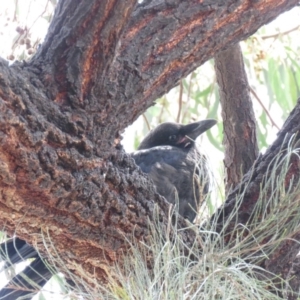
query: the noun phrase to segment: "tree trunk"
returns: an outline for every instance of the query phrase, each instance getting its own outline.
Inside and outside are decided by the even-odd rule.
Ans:
[[[153,103],[155,99],[176,85],[178,81],[220,51],[253,34],[258,28],[274,19],[281,13],[298,4],[298,0],[254,1],[169,1],[147,0],[139,4],[132,0],[98,0],[82,1],[66,0],[59,2],[47,36],[35,56],[28,62],[17,62],[10,66],[4,61],[0,60],[0,186],[1,190],[0,203],[1,218],[0,226],[33,244],[40,243],[40,232],[49,234],[52,243],[64,262],[75,274],[82,275],[79,266],[85,271],[87,282],[90,278],[105,282],[110,271],[109,267],[116,261],[122,265],[122,255],[127,248],[126,239],[148,240],[148,225],[153,219],[155,205],[159,205],[159,221],[163,227],[167,225],[169,205],[162,197],[156,194],[151,182],[136,166],[120,145],[120,133]],[[271,156],[283,145],[282,136],[296,131],[299,125],[299,113],[297,108],[278,139],[265,155],[256,163],[256,173],[250,178],[254,183],[250,200],[255,201],[255,196],[259,191],[259,176],[266,173],[266,164]],[[193,242],[193,231],[185,231],[181,234],[187,243]],[[299,166],[295,163],[288,176],[299,172]],[[249,208],[241,206],[241,221]],[[178,226],[185,227],[185,221],[180,219]],[[233,198],[229,195],[229,207]],[[54,257],[56,251],[49,249]],[[43,245],[36,246],[43,251]]]
[[[259,151],[257,143],[256,124],[250,93],[250,89],[244,66],[243,56],[239,45],[238,44],[216,55],[215,60],[215,67],[217,79],[219,87],[220,101],[222,108],[222,115],[224,131],[224,136],[225,156],[224,163],[226,175],[226,180],[225,184],[227,193],[239,183],[246,172],[250,169],[258,155]]]

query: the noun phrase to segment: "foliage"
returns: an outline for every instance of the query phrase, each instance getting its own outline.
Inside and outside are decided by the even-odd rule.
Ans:
[[[136,251],[136,262],[129,261],[128,266],[134,265],[136,269],[130,269],[121,271],[122,280],[125,284],[122,289],[116,288],[116,282],[112,280],[112,290],[107,292],[116,299],[133,299],[131,293],[141,291],[137,298],[156,299],[159,292],[170,297],[175,290],[174,299],[178,299],[180,293],[188,299],[193,299],[190,291],[212,293],[210,299],[223,299],[219,297],[225,291],[229,293],[234,293],[238,291],[247,295],[251,289],[259,300],[258,294],[263,299],[272,299],[270,294],[264,295],[257,292],[262,288],[264,293],[268,293],[253,276],[253,266],[246,263],[245,258],[240,256],[241,248],[232,253],[227,249],[207,248],[207,260],[202,260],[198,252],[199,260],[202,265],[196,267],[189,261],[180,256],[174,243],[155,241],[156,248],[150,251],[157,251],[157,260],[156,264],[158,277],[151,278],[148,273],[141,276],[141,272],[146,270],[143,259],[146,252],[139,252],[139,247],[133,246],[132,251]],[[300,75],[300,32],[298,20],[300,19],[300,8],[295,8],[271,24],[262,28],[253,36],[242,43],[246,68],[251,88],[251,92],[258,125],[258,137],[260,150],[264,150],[274,138],[276,133],[296,103],[300,93],[299,79]],[[215,118],[220,122],[202,137],[206,152],[213,156],[218,158],[214,168],[219,169],[222,158],[222,127],[217,85],[214,72],[213,59],[196,70],[180,82],[179,86],[175,88],[158,100],[155,106],[150,107],[125,133],[123,143],[126,151],[133,151],[149,129],[164,121],[175,121],[184,123],[205,118]],[[0,55],[11,61],[29,59],[34,54],[42,40],[53,14],[56,0],[18,0],[11,2],[1,3],[0,22],[1,26],[0,33]],[[64,289],[62,277],[56,277],[59,286]],[[144,283],[149,287],[148,291],[143,290]],[[158,282],[164,282],[158,290]],[[40,300],[45,297],[40,293]],[[180,239],[175,243],[183,243]],[[218,182],[222,181],[219,175]],[[212,229],[209,234],[214,234]],[[199,287],[199,282],[204,284]],[[184,283],[185,289],[180,284]]]
[[[180,233],[176,235],[175,240],[161,240],[162,230],[157,223],[151,228],[153,240],[143,245],[137,244],[131,245],[132,252],[123,271],[116,265],[116,278],[111,279],[111,291],[106,291],[114,300],[129,299],[252,299],[280,299],[289,292],[289,284],[275,275],[267,272],[259,267],[259,261],[265,257],[270,258],[273,252],[281,242],[292,237],[293,233],[298,231],[299,200],[298,193],[300,182],[292,179],[287,187],[285,178],[288,171],[290,158],[295,155],[299,157],[299,149],[294,149],[290,147],[286,153],[282,152],[275,157],[268,174],[263,179],[262,189],[248,224],[243,225],[236,222],[231,234],[231,239],[224,239],[223,233],[218,233],[217,226],[218,215],[216,214],[211,223],[204,222],[201,227],[191,225],[196,231],[195,244],[188,248],[183,242]],[[240,191],[235,207],[223,225],[223,229],[229,224],[231,219],[235,219],[239,206],[242,201],[244,191]],[[154,268],[152,273],[147,267],[148,258],[154,256]],[[186,248],[190,255],[182,255],[181,248]],[[176,226],[169,224],[168,228],[176,231]],[[265,204],[267,200],[267,210]]]
[[[300,209],[298,193],[300,183],[298,179],[291,179],[288,186],[285,180],[291,157],[295,156],[299,157],[300,148],[293,148],[293,142],[291,138],[289,150],[279,152],[270,165],[268,172],[262,180],[262,188],[248,223],[243,225],[236,221],[230,233],[230,238],[222,233],[236,216],[243,198],[245,190],[241,190],[236,199],[236,204],[229,216],[222,224],[220,233],[220,226],[218,212],[212,218],[203,211],[202,224],[198,225],[189,223],[187,228],[194,230],[195,234],[194,244],[186,245],[182,238],[185,229],[178,229],[171,214],[167,226],[158,222],[150,225],[151,240],[128,242],[130,248],[124,253],[125,261],[122,268],[116,263],[108,280],[110,284],[106,287],[97,282],[92,285],[87,286],[83,280],[85,276],[83,271],[80,278],[76,277],[65,267],[65,274],[77,284],[66,287],[66,283],[61,276],[56,276],[56,282],[65,288],[61,291],[63,297],[69,296],[70,299],[109,299],[113,300],[130,299],[169,299],[201,299],[205,300],[212,299],[282,299],[283,295],[291,292],[287,282],[259,266],[259,261],[272,257],[272,253],[282,241],[290,239],[298,230]],[[63,266],[58,253],[53,257],[55,249],[51,243],[51,236],[40,235],[42,240],[48,251],[51,262]],[[44,297],[48,288],[44,287],[39,297]],[[56,287],[55,300],[60,294]],[[154,266],[149,270],[149,264]],[[158,216],[153,218],[159,220]]]
[[[245,62],[246,70],[251,89],[251,93],[258,126],[258,134],[259,148],[263,151],[272,142],[287,116],[295,105],[300,94],[300,59],[299,55],[300,45],[300,8],[297,7],[281,16],[270,24],[263,27],[254,35],[247,40],[241,43]],[[205,118],[216,118],[220,123],[207,133],[208,140],[204,138],[205,144],[210,145],[208,150],[221,161],[223,152],[222,141],[221,109],[219,104],[218,89],[215,77],[213,59],[200,67],[182,81],[180,85],[158,100],[155,106],[149,108],[143,117],[139,118],[133,125],[134,129],[129,129],[130,136],[125,136],[125,149],[131,151],[136,148],[142,138],[148,130],[147,122],[144,121],[146,117],[151,128],[164,121],[179,121],[184,123]],[[254,97],[254,91],[258,98]]]
[[[0,56],[6,58],[10,61],[19,60],[28,60],[36,51],[39,45],[42,41],[47,32],[49,24],[52,18],[55,6],[56,6],[57,0],[24,0],[20,1],[17,0],[13,1],[1,2],[0,21],[0,40],[1,38]]]

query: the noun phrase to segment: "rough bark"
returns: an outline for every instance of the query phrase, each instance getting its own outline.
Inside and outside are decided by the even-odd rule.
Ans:
[[[290,223],[295,222],[298,224],[299,190],[294,188],[299,188],[300,172],[299,154],[300,136],[299,132],[300,128],[300,98],[297,104],[293,110],[280,131],[276,140],[267,150],[265,154],[260,156],[252,167],[246,174],[238,186],[229,194],[225,203],[216,213],[219,220],[218,231],[223,232],[226,243],[234,243],[235,238],[239,233],[239,223],[250,227],[252,221],[258,222],[255,226],[259,228],[259,222],[260,216],[256,216],[255,220],[253,220],[253,212],[257,204],[261,190],[261,187],[270,175],[271,167],[274,162],[274,157],[284,157],[288,148],[297,149],[291,157],[288,170],[285,176],[285,185],[286,191],[290,190],[294,195],[288,207],[282,204],[282,209],[286,209],[290,210],[290,218],[283,224],[279,224],[281,228],[288,231],[284,233],[290,237],[281,243],[272,253],[270,257],[259,261],[259,265],[266,270],[276,274],[280,277],[291,281],[293,290],[297,294],[288,293],[290,299],[297,299],[298,295],[298,288],[300,283],[299,278],[290,276],[293,271],[293,264],[299,252],[300,247],[299,242],[299,226],[294,227],[293,231],[289,231]],[[240,200],[240,204],[237,215],[224,227],[225,220],[229,218],[232,211],[237,207],[238,196],[243,190],[243,196]],[[269,203],[269,198],[265,197],[263,205],[263,213],[268,211]],[[274,237],[266,234],[261,246]],[[275,217],[273,225],[276,227],[278,225]],[[269,195],[273,192],[271,189]],[[277,200],[282,202],[282,199]]]
[[[240,46],[237,44],[230,48],[217,54],[215,58],[215,66],[217,81],[219,86],[220,100],[222,108],[222,114],[224,133],[224,137],[223,141],[225,149],[225,159],[224,157],[226,193],[227,193],[239,183],[244,175],[252,166],[259,153],[257,141],[256,128],[256,124],[247,76],[245,71],[243,57]]]
[[[46,232],[67,266],[76,273],[78,264],[86,273],[86,281],[89,277],[105,282],[110,265],[117,260],[121,263],[121,254],[126,248],[126,238],[147,239],[148,220],[152,221],[155,202],[160,206],[159,223],[166,224],[169,206],[163,198],[156,194],[150,181],[137,168],[131,159],[123,152],[119,143],[121,131],[151,105],[155,99],[174,86],[183,77],[221,50],[249,36],[261,26],[297,4],[297,0],[247,1],[146,1],[138,5],[132,0],[101,0],[80,1],[67,0],[59,2],[46,39],[30,62],[8,66],[4,61],[0,61],[0,207],[1,215],[0,226],[34,244],[41,231]],[[191,232],[183,232],[186,242],[193,239]],[[184,221],[180,220],[179,227],[184,226]]]
[[[298,254],[292,263],[292,267],[290,269],[290,261],[292,260],[288,259],[289,263],[288,273],[286,277],[289,281],[292,291],[293,291],[297,292],[299,290],[300,278],[300,258]],[[298,299],[298,293],[296,295],[291,293],[288,290],[284,295],[286,299],[293,300],[291,299]]]

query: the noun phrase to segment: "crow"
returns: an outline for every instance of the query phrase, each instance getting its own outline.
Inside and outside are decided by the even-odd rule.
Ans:
[[[3,270],[11,266],[24,261],[29,258],[36,259],[19,274],[12,278],[12,280],[4,287],[0,291],[0,299],[10,300],[14,300],[20,297],[28,296],[27,300],[35,295],[38,292],[39,288],[43,287],[53,275],[36,250],[30,245],[26,241],[22,240],[17,237],[13,237],[0,244],[0,258],[6,262],[2,269]]]
[[[216,124],[216,120],[208,119],[184,125],[170,122],[162,123],[148,133],[139,146],[137,151],[130,154],[139,168],[150,177],[153,182],[158,193],[163,196],[171,203],[177,205],[177,209],[179,214],[191,222],[194,220],[198,208],[203,200],[203,196],[208,192],[208,179],[205,161],[205,157],[201,155],[195,143],[196,138]],[[0,245],[0,257],[6,261],[4,268],[23,261],[28,258],[36,258],[21,274],[14,277],[5,287],[0,290],[0,299],[10,300],[14,300],[22,296],[32,297],[38,286],[43,287],[47,281],[51,278],[52,273],[34,248],[21,239],[15,237],[8,240]],[[32,282],[25,278],[31,278]],[[14,289],[12,285],[18,286]]]
[[[192,222],[195,217],[197,209],[200,205],[208,191],[209,180],[205,157],[200,154],[195,142],[196,138],[216,124],[216,121],[212,119],[205,120],[185,125],[170,122],[162,123],[148,133],[139,146],[137,152],[131,153],[136,164],[141,168],[144,173],[147,173],[154,183],[158,193],[166,198],[169,202],[174,204],[178,201],[178,211],[181,216]]]

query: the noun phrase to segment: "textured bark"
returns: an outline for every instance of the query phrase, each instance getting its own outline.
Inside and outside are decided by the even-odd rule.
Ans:
[[[264,182],[270,175],[270,170],[276,156],[284,157],[288,148],[299,149],[291,157],[288,170],[285,176],[285,187],[288,191],[291,185],[296,187],[300,180],[300,165],[299,154],[300,136],[299,132],[300,128],[300,98],[297,104],[293,110],[280,131],[276,140],[267,150],[265,154],[260,156],[252,167],[243,178],[239,185],[229,194],[225,203],[216,213],[219,217],[219,222],[218,231],[223,232],[226,243],[234,243],[235,238],[239,233],[239,224],[246,224],[246,228],[253,220],[256,227],[259,227],[259,216],[252,220],[253,213],[260,195],[261,187]],[[299,190],[291,189],[294,194],[293,199],[288,207],[282,207],[282,209],[289,209],[291,217],[285,224],[279,224],[280,228],[287,230],[284,235],[289,235],[290,238],[281,243],[272,253],[271,257],[259,261],[259,265],[266,270],[275,273],[280,277],[291,281],[295,294],[289,294],[289,299],[297,299],[298,295],[299,279],[291,277],[291,272],[293,272],[293,262],[295,261],[300,249],[299,241],[300,237],[299,225],[293,232],[289,232],[289,222],[298,222],[298,214],[297,207],[299,207]],[[243,190],[243,196],[237,214],[227,225],[224,229],[224,221],[230,217],[232,211],[236,208],[238,196]],[[267,196],[264,200],[262,213],[268,211],[269,203],[269,199]],[[266,243],[274,237],[266,234],[263,243]],[[276,218],[274,221],[274,227],[278,226]],[[269,191],[271,196],[272,190]]]
[[[278,274],[289,282],[291,289],[286,288],[286,290],[283,289],[282,295],[284,299],[291,299],[295,300],[299,299],[299,286],[300,282],[299,271],[299,259],[298,255],[300,247],[296,241],[300,241],[300,232],[298,232],[292,236],[290,240],[284,241],[276,251],[272,255],[269,260],[266,260],[262,265],[262,267],[273,274]]]
[[[300,258],[298,254],[297,256],[292,263],[292,267],[290,269],[290,264],[291,258],[288,259],[289,265],[288,264],[289,270],[287,276],[288,280],[289,278],[289,283],[291,287],[292,291],[294,291],[297,293],[296,294],[289,292],[288,291],[284,294],[285,298],[291,300],[298,299],[298,295],[297,291],[299,290],[300,282]],[[299,241],[299,236],[298,239]]]
[[[151,105],[155,99],[174,86],[183,77],[221,50],[249,36],[261,26],[297,4],[297,0],[247,1],[146,1],[138,5],[132,0],[98,0],[82,1],[66,0],[59,2],[47,36],[36,55],[27,63],[16,63],[9,67],[5,61],[0,61],[0,205],[1,216],[0,226],[33,244],[40,239],[40,231],[46,232],[68,268],[81,276],[79,265],[86,273],[86,279],[105,281],[111,264],[116,261],[122,264],[121,253],[126,252],[126,239],[135,238],[139,240],[148,238],[148,220],[153,220],[154,203],[159,205],[159,222],[166,225],[169,206],[163,198],[156,194],[150,181],[123,151],[119,143],[121,131]],[[187,231],[182,233],[186,243],[193,240],[193,234]],[[185,225],[184,220],[179,220],[179,228]]]
[[[224,135],[225,156],[224,161],[226,177],[226,191],[227,193],[239,183],[246,172],[250,169],[258,155],[259,152],[257,143],[256,124],[251,98],[249,93],[250,89],[248,82],[247,76],[245,71],[243,58],[240,46],[238,44],[217,54],[215,58],[215,67],[220,96],[220,101],[222,108],[222,112]]]

